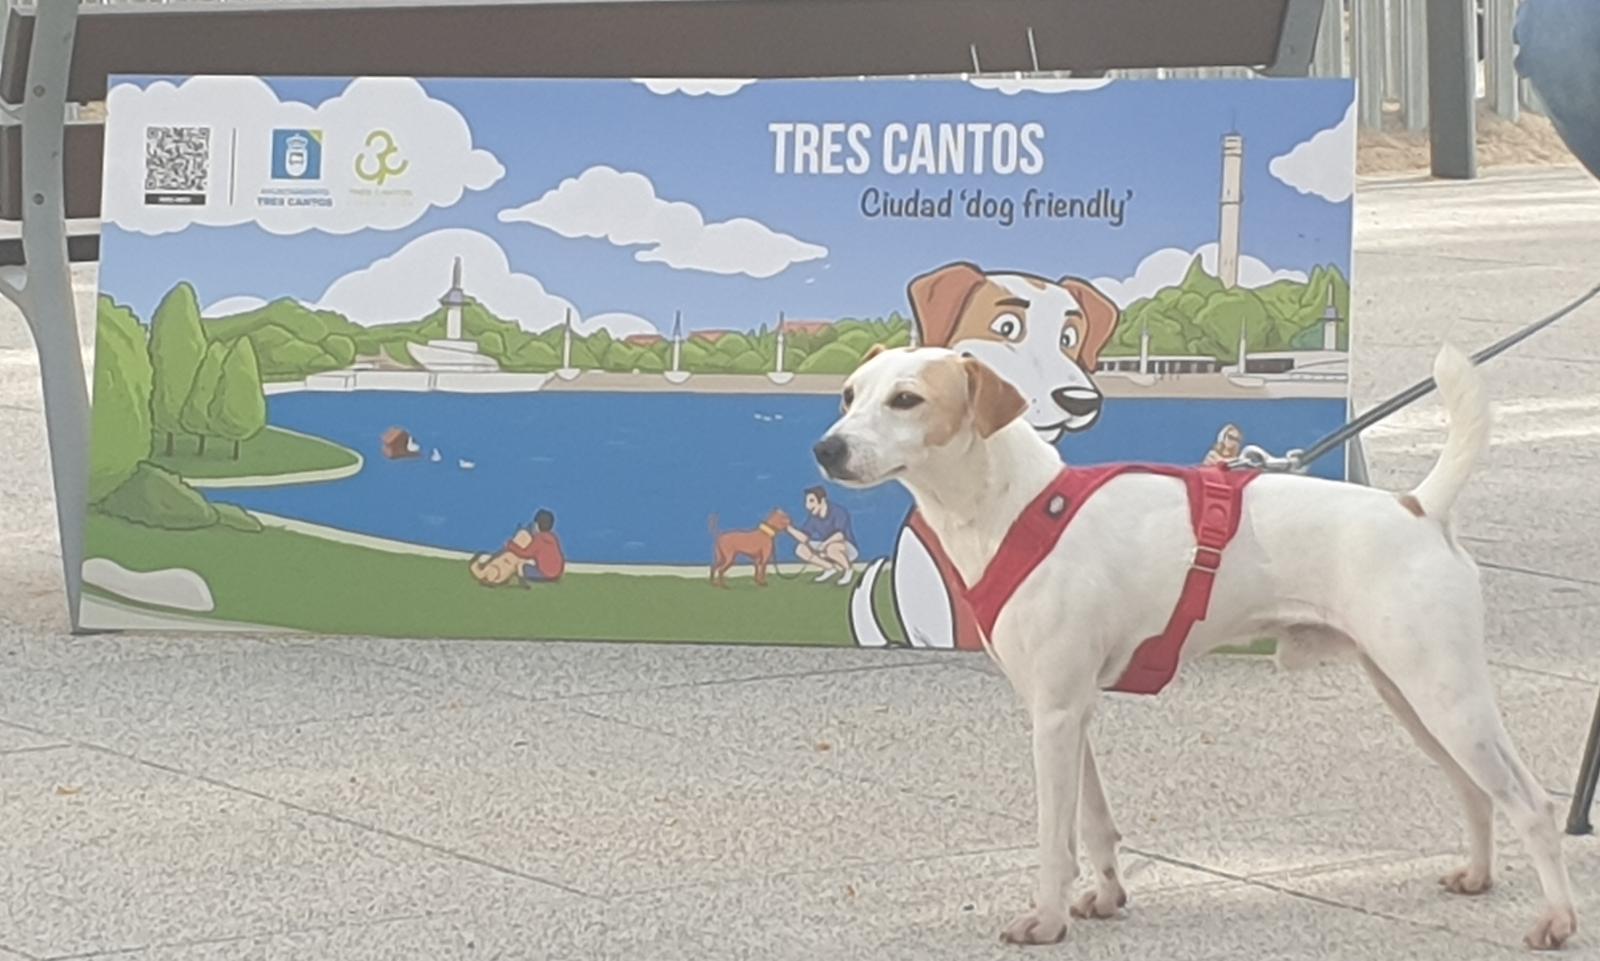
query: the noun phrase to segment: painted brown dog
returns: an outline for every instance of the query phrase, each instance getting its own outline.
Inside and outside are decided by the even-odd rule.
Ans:
[[[755,568],[755,583],[759,586],[766,586],[766,570],[775,558],[777,536],[791,527],[791,518],[781,509],[774,509],[755,530],[718,531],[716,514],[709,517],[708,526],[714,538],[714,558],[711,567],[711,581],[714,586],[726,588],[725,574],[742,557],[750,559]]]

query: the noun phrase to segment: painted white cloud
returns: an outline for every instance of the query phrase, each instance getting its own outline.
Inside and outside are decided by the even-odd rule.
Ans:
[[[969,79],[969,83],[982,89],[993,90],[1011,96],[1024,92],[1054,94],[1091,91],[1105,86],[1113,82],[1112,78],[1034,78],[1012,77],[977,77]]]
[[[391,255],[333,281],[315,306],[336,311],[362,326],[418,319],[438,308],[440,299],[450,287],[454,259],[462,259],[463,290],[500,318],[514,321],[526,330],[541,331],[564,322],[570,309],[576,322],[578,313],[570,301],[548,292],[537,278],[513,270],[503,249],[488,235],[462,227],[438,230],[413,239]]]
[[[210,318],[217,317],[226,317],[255,310],[266,305],[267,301],[259,297],[248,295],[239,295],[221,299],[202,309],[202,316]]]
[[[179,84],[156,82],[143,90],[128,83],[114,87],[108,96],[105,219],[123,228],[147,234],[171,233],[194,224],[224,226],[255,222],[274,234],[294,234],[315,229],[341,235],[368,228],[395,229],[412,224],[432,207],[449,207],[468,190],[483,190],[503,178],[505,168],[491,152],[475,147],[466,121],[452,105],[433,98],[414,80],[401,78],[363,78],[352,81],[341,94],[316,106],[280,99],[266,83],[254,77],[197,77]],[[203,151],[209,181],[203,205],[146,205],[145,192],[147,127],[209,127],[209,144]],[[271,180],[273,129],[321,130],[321,180]],[[263,189],[326,189],[331,205],[262,206],[257,202]],[[386,143],[368,138],[378,131],[386,132],[395,148],[386,165],[405,169],[379,185],[357,177],[357,164],[363,156],[370,172]]]
[[[1094,279],[1093,284],[1120,307],[1125,308],[1138,299],[1151,296],[1163,289],[1180,285],[1196,255],[1200,256],[1203,269],[1215,276],[1217,270],[1218,244],[1209,243],[1192,252],[1176,248],[1166,248],[1150,254],[1141,261],[1132,277],[1121,279],[1106,277]],[[1306,281],[1309,277],[1303,272],[1292,270],[1275,270],[1259,259],[1241,254],[1239,268],[1239,287],[1256,288],[1281,280]]]
[[[648,320],[633,314],[624,312],[609,312],[581,319],[574,323],[574,330],[578,333],[586,336],[600,329],[606,329],[613,338],[622,338],[636,335],[651,334],[659,334],[660,330]]]
[[[748,79],[640,79],[634,80],[654,93],[661,95],[681,94],[691,96],[730,96],[756,81]]]
[[[1303,194],[1311,194],[1333,203],[1344,203],[1353,195],[1356,140],[1355,104],[1351,103],[1339,124],[1320,131],[1287,152],[1271,159],[1268,169],[1273,176]]]
[[[639,247],[634,259],[648,263],[661,263],[677,269],[760,278],[772,277],[794,264],[824,258],[828,249],[779,232],[755,220],[741,217],[709,224],[694,204],[660,198],[650,178],[636,172],[622,172],[607,166],[593,166],[574,178],[568,178],[538,199],[517,208],[500,211],[499,221],[528,223],[549,229],[565,237],[602,238],[620,247]]]

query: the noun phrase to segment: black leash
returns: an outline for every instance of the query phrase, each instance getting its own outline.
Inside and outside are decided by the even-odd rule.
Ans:
[[[1430,377],[1417,383],[1366,412],[1303,450],[1291,450],[1283,458],[1275,457],[1258,447],[1250,446],[1243,449],[1239,457],[1228,463],[1230,467],[1301,472],[1313,462],[1338,448],[1369,427],[1434,390],[1437,383]],[[1513,333],[1470,356],[1474,365],[1479,365],[1569,315],[1600,295],[1600,284],[1556,311]]]

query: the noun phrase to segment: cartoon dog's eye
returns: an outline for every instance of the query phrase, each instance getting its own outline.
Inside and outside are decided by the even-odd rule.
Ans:
[[[895,393],[890,399],[889,406],[897,410],[908,410],[923,403],[923,398],[910,392],[903,391]]]
[[[1018,341],[1022,338],[1024,327],[1022,319],[1015,314],[1005,313],[995,318],[991,324],[991,330],[1005,339],[1013,342]]]
[[[1081,337],[1080,330],[1069,322],[1063,329],[1060,342],[1061,348],[1065,351],[1070,351],[1076,349],[1080,343]]]

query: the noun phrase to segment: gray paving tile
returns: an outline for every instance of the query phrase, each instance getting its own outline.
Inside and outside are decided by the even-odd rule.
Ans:
[[[1543,908],[1533,867],[1513,840],[1500,839],[1497,884],[1485,895],[1470,898],[1450,895],[1437,885],[1438,876],[1461,865],[1461,857],[1455,854],[1368,864],[1356,868],[1288,875],[1278,880],[1287,889],[1333,900],[1386,916],[1443,927],[1469,938],[1489,941],[1516,948]],[[1579,930],[1566,956],[1600,958],[1600,938],[1594,934],[1594,918],[1600,915],[1600,840],[1568,837],[1563,841],[1579,914]]]
[[[120,950],[167,942],[264,934],[458,909],[477,892],[517,901],[571,897],[557,889],[518,878],[348,824],[293,811],[280,805],[100,752],[76,749],[9,755],[0,770],[0,806],[7,814],[7,829],[0,833],[0,930],[11,948],[39,957]]]
[[[0,689],[0,718],[122,750],[133,750],[147,740],[181,732],[195,735],[463,705],[482,701],[489,696],[413,674],[302,646],[229,654],[113,660],[71,672],[49,670],[8,672]]]
[[[0,672],[19,670],[43,670],[72,673],[89,667],[158,658],[227,654],[247,655],[269,652],[274,649],[258,637],[229,634],[192,634],[169,636],[142,634],[90,634],[75,636],[63,630],[37,631],[14,627],[0,627]]]
[[[540,700],[787,675],[876,669],[891,665],[929,663],[926,652],[816,648],[563,642],[425,641],[372,638],[285,638],[281,644],[309,644],[474,687],[491,688],[534,700]]]
[[[865,784],[805,765],[757,764],[720,743],[714,733],[684,741],[554,706],[511,702],[464,710],[392,714],[337,723],[172,735],[140,745],[144,756],[315,810],[330,812],[555,879],[590,893],[622,892],[912,854],[931,855],[1031,843],[1033,829],[1010,819],[951,807],[876,784]]]

